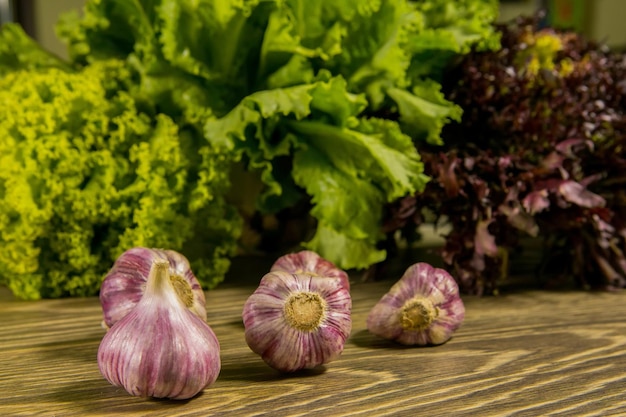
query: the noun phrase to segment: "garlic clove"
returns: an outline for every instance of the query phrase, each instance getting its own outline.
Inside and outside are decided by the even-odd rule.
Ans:
[[[260,355],[267,364],[275,369],[285,372],[291,372],[302,369],[309,369],[333,361],[340,356],[351,330],[351,300],[349,292],[338,278],[319,277],[305,274],[291,274],[284,271],[275,271],[267,274],[262,278],[259,286],[245,303],[242,316],[245,328],[245,339],[251,350]]]
[[[367,327],[370,332],[385,339],[393,340],[404,345],[437,345],[447,342],[463,321],[465,316],[465,309],[460,295],[458,286],[454,279],[443,269],[435,268],[425,263],[417,263],[408,268],[399,281],[395,283],[373,308],[367,318]]]
[[[151,268],[144,294],[133,309],[110,328],[101,341],[97,355],[100,372],[111,384],[123,387],[130,395],[177,399],[187,399],[194,396],[217,379],[221,367],[219,342],[213,331],[205,321],[190,310],[170,280],[171,262],[166,259],[155,259]]]
[[[167,260],[169,264],[169,278],[179,293],[185,300],[187,307],[199,317],[206,321],[206,306],[205,295],[199,282],[191,270],[188,260],[180,253],[170,250],[136,247],[126,251],[120,255],[109,272],[104,279],[100,291],[100,300],[104,317],[103,327],[109,328],[132,310],[142,297],[145,291],[148,278],[153,262],[157,260]]]
[[[323,258],[315,252],[307,250],[303,250],[298,252],[284,255],[277,259],[275,263],[271,267],[270,271],[283,271],[295,274],[306,274],[315,276],[339,278],[343,285],[349,290],[350,288],[349,277],[347,273],[341,269],[337,267],[331,262]]]

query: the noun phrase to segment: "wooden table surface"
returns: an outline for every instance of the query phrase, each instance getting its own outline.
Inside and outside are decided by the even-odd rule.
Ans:
[[[181,402],[130,397],[123,389],[111,386],[98,372],[96,354],[102,335],[100,306],[97,298],[46,300],[31,302],[8,300],[6,293],[0,304],[0,416],[79,416],[102,415],[145,416],[303,416],[595,416],[626,415],[626,293],[520,291],[493,297],[464,297],[467,313],[465,323],[445,346],[405,348],[379,339],[366,332],[365,321],[368,311],[393,282],[353,283],[353,331],[342,356],[321,370],[285,376],[271,369],[246,346],[241,318],[242,307],[254,286],[223,286],[207,293],[209,322],[221,342],[222,369],[217,382],[195,398]]]

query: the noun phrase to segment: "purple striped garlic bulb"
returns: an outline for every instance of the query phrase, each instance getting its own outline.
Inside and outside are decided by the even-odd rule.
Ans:
[[[169,261],[168,278],[187,306],[192,312],[205,321],[207,317],[205,295],[199,282],[191,270],[188,260],[180,253],[170,250],[136,247],[126,251],[120,255],[104,279],[100,289],[100,300],[104,315],[103,326],[109,328],[132,310],[143,296],[146,289],[149,274],[153,264],[157,260],[164,260]]]
[[[187,399],[193,397],[216,380],[221,368],[219,343],[213,331],[205,321],[189,309],[184,295],[179,292],[174,281],[170,280],[171,264],[169,260],[157,258],[153,261],[146,285],[145,292],[134,308],[106,332],[99,346],[97,357],[98,365],[101,373],[111,384],[122,387],[130,394],[135,396],[178,399]]]
[[[460,297],[458,285],[455,281],[445,270],[433,267],[425,263],[417,263],[408,268],[402,276],[371,310],[367,318],[367,327],[370,332],[378,336],[406,345],[437,345],[447,342],[463,321],[465,314],[464,305]]]
[[[306,274],[294,274],[283,271],[275,271],[267,274],[262,278],[259,286],[245,303],[242,316],[245,328],[245,339],[252,351],[260,355],[269,366],[280,371],[287,372],[313,368],[337,359],[343,351],[344,345],[351,332],[351,296],[339,278],[320,277]]]
[[[348,273],[337,267],[331,262],[323,258],[315,252],[307,250],[302,251],[281,256],[271,267],[271,271],[283,271],[295,274],[306,274],[315,276],[339,278],[341,282],[349,291],[350,287]]]

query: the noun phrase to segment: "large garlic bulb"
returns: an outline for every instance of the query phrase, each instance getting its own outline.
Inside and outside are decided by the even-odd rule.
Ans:
[[[165,259],[155,259],[149,272],[144,294],[132,310],[113,325],[104,336],[98,350],[98,363],[101,373],[111,384],[123,387],[130,395],[177,399],[187,399],[194,396],[217,379],[220,369],[220,349],[218,341],[214,333],[207,323],[189,308],[187,296],[182,296],[171,279],[171,262]]]
[[[281,371],[288,372],[315,367],[336,360],[343,351],[344,345],[351,332],[351,296],[339,278],[323,277],[301,274],[293,274],[282,271],[275,271],[265,275],[256,290],[245,303],[242,316],[245,328],[245,339],[251,350],[260,355],[269,366]]]

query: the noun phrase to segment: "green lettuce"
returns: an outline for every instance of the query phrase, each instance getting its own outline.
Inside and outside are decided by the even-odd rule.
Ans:
[[[104,274],[123,251],[135,246],[165,247],[184,252],[192,262],[194,270],[206,288],[213,287],[222,280],[229,266],[229,258],[234,255],[241,225],[237,213],[224,199],[228,184],[229,159],[216,154],[206,159],[200,172],[193,130],[180,128],[168,115],[140,112],[135,99],[125,90],[131,76],[124,61],[114,60],[99,61],[80,70],[66,72],[53,58],[45,56],[43,60],[22,60],[24,70],[17,65],[0,79],[0,186],[0,283],[9,287],[17,297],[26,298],[96,295]],[[8,25],[11,36],[20,31]],[[20,37],[20,46],[29,41]]]
[[[282,155],[292,155],[291,179],[310,196],[313,205],[310,214],[319,221],[314,237],[305,246],[336,262],[354,268],[363,268],[384,259],[385,253],[375,247],[381,238],[380,221],[384,204],[423,188],[428,178],[421,174],[423,167],[410,137],[402,133],[397,123],[388,120],[358,117],[367,104],[364,97],[346,92],[346,80],[336,77],[310,84],[253,93],[225,117],[209,121],[205,126],[206,137],[216,146],[232,145],[239,155],[245,156],[251,168],[262,170],[261,178],[268,186],[259,199],[260,206],[268,210],[268,205],[277,203],[271,197],[282,196],[283,185],[276,179],[273,165],[267,162]],[[282,138],[273,144],[270,140],[272,136],[263,133],[269,131],[282,131]],[[342,250],[337,251],[340,240]]]
[[[2,133],[12,139],[3,144],[9,167],[0,178],[1,265],[9,272],[0,278],[23,297],[94,294],[100,274],[123,249],[136,245],[163,246],[181,250],[199,267],[197,272],[207,289],[222,279],[241,233],[242,219],[254,212],[273,214],[304,203],[315,223],[304,245],[344,268],[364,268],[386,258],[380,248],[383,205],[421,190],[427,181],[418,151],[423,141],[439,144],[442,126],[460,117],[460,108],[444,98],[438,81],[447,63],[473,46],[493,47],[498,41],[490,25],[498,5],[492,0],[317,0],[89,0],[82,13],[64,16],[56,32],[68,44],[69,63],[51,56],[9,24],[0,41],[0,71],[4,88]],[[46,120],[34,124],[29,115],[34,111]],[[30,191],[16,200],[19,187]],[[83,84],[92,94],[80,95]]]
[[[385,253],[377,248],[383,204],[422,189],[427,179],[412,139],[441,144],[440,131],[447,122],[460,119],[461,109],[443,98],[437,79],[448,61],[477,44],[494,47],[498,40],[490,25],[496,14],[498,2],[490,0],[361,1],[335,0],[261,0],[239,1],[196,0],[161,0],[145,1],[115,0],[88,3],[84,19],[59,26],[76,62],[88,63],[103,56],[124,58],[141,74],[135,93],[180,122],[203,119],[205,137],[211,148],[233,152],[233,156],[264,183],[263,189],[252,196],[259,211],[273,213],[308,198],[312,204],[310,213],[318,222],[313,238],[304,244],[345,268],[362,268],[384,259]],[[120,39],[109,35],[113,27],[129,28]],[[380,119],[382,114],[398,114],[400,122]]]

